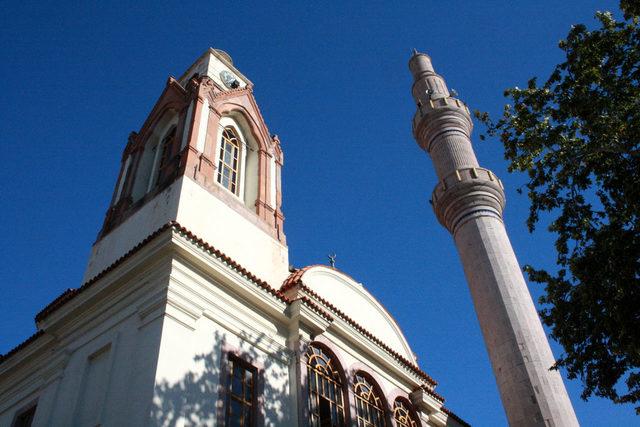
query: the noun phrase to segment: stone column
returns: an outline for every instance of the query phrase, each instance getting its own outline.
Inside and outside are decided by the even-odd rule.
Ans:
[[[508,420],[511,426],[578,426],[577,419],[559,373],[550,369],[555,360],[505,229],[502,217],[505,201],[502,183],[490,170],[479,167],[470,139],[472,124],[468,107],[449,93],[443,78],[435,73],[429,56],[415,52],[408,64],[414,79],[412,93],[418,108],[413,123],[413,132],[418,143],[431,157],[439,179],[432,196],[433,207],[439,222],[451,232],[461,259]]]

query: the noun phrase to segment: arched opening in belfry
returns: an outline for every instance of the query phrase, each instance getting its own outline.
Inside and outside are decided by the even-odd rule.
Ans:
[[[241,114],[232,114],[221,117],[215,149],[216,161],[216,182],[240,199],[250,210],[255,211],[255,206],[258,195],[260,176],[258,157],[259,151],[259,146],[251,132],[248,122]],[[234,156],[237,156],[237,164],[234,164]]]
[[[178,112],[174,110],[168,110],[156,123],[146,140],[137,169],[131,196],[134,202],[140,199],[158,185],[161,173],[175,153],[176,139],[176,129],[178,121]]]

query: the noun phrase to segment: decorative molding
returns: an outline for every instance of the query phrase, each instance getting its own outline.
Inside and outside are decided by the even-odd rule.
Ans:
[[[183,298],[178,298],[173,291],[169,287],[167,294],[166,305],[164,311],[164,316],[170,318],[179,324],[191,331],[195,330],[197,320],[202,316],[202,312],[191,308],[184,300]]]
[[[238,303],[237,287],[243,285],[251,285],[243,283],[242,278],[237,281],[231,281],[227,284],[225,281],[202,277],[193,273],[186,264],[186,260],[174,260],[173,273],[171,279],[171,287],[181,288],[190,295],[181,297],[188,300],[202,312],[209,311],[221,310],[226,313],[235,313],[238,309],[242,309],[243,306]],[[264,320],[252,310],[248,310],[243,313],[249,320],[253,324],[257,324],[262,330],[272,334],[277,334],[277,328],[270,323]],[[270,298],[267,295],[255,295],[257,301],[263,299]],[[275,309],[279,312],[283,306],[279,306]],[[254,290],[250,288],[248,290],[253,292]]]
[[[419,410],[428,414],[434,413],[439,411],[444,401],[443,397],[433,391],[423,388],[418,388],[409,394],[409,398],[413,405]]]

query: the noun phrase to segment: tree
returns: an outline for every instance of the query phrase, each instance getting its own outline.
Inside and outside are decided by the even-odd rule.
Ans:
[[[487,126],[487,135],[500,137],[510,172],[526,172],[530,180],[519,191],[526,190],[531,203],[527,223],[530,233],[534,230],[543,212],[550,220],[549,230],[556,234],[557,271],[548,271],[527,265],[525,269],[531,281],[545,285],[545,293],[540,299],[542,320],[551,330],[551,336],[563,346],[564,352],[553,368],[565,367],[569,378],[581,378],[583,382],[583,400],[594,394],[616,402],[637,404],[640,400],[640,51],[639,1],[621,1],[624,18],[617,21],[609,11],[596,13],[600,28],[591,31],[584,25],[575,25],[559,44],[567,59],[557,66],[544,84],[539,85],[535,77],[529,80],[526,90],[515,87],[504,92],[514,105],[506,105],[502,116],[493,121],[487,113],[476,112],[476,117]]]

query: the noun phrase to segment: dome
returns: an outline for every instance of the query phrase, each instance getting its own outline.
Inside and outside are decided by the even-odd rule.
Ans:
[[[214,51],[220,55],[231,65],[233,65],[233,61],[230,55],[226,52],[220,49],[213,48]]]

